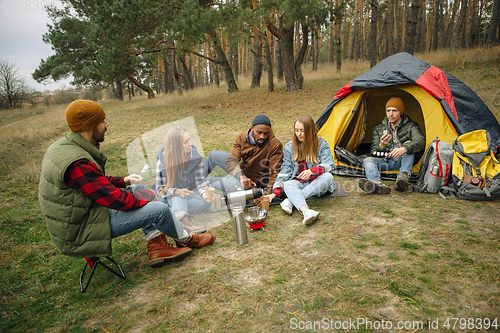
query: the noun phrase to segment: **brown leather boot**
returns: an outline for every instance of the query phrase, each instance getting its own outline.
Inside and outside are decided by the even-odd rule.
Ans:
[[[189,255],[192,251],[192,249],[188,247],[179,247],[175,248],[167,243],[166,236],[162,234],[150,240],[147,244],[149,263],[151,267],[160,265],[166,262],[179,261],[183,259]]]
[[[192,233],[190,238],[184,242],[182,243],[177,242],[179,241],[175,241],[178,248],[180,247],[199,248],[209,245],[213,244],[215,240],[215,236],[211,234],[207,233],[200,234]]]

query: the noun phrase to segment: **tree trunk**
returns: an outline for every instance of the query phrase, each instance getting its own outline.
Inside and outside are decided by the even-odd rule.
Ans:
[[[451,47],[451,52],[455,53],[458,49],[458,43],[460,38],[460,34],[462,30],[462,28],[465,22],[466,13],[467,13],[468,0],[463,0],[461,1],[461,5],[460,14],[458,19],[453,33],[453,37]]]
[[[500,0],[494,0],[493,12],[492,12],[490,24],[488,30],[487,44],[491,47],[492,46],[500,44]]]
[[[230,37],[229,46],[229,63],[232,69],[234,74],[235,80],[238,80],[239,70],[239,64],[238,47],[238,43],[233,36]],[[213,46],[214,53],[215,55],[215,49]]]
[[[334,22],[333,11],[331,11],[329,25],[329,48],[328,61],[331,65],[332,64],[334,63],[335,53],[335,29]]]
[[[418,0],[412,0],[411,4],[411,8],[409,12],[408,24],[408,28],[406,32],[405,45],[405,51],[413,55],[415,51],[415,41],[417,24],[419,5]]]
[[[275,36],[279,39],[280,46],[283,65],[283,70],[285,81],[287,87],[287,91],[294,91],[300,89],[298,84],[296,80],[297,80],[296,68],[294,62],[294,22],[290,23],[282,21],[280,17],[280,22],[283,22],[283,26],[279,30],[274,27],[269,21],[267,24],[267,29]]]
[[[388,0],[387,11],[388,11],[387,26],[387,56],[390,56],[394,54],[394,38],[393,40],[394,32],[394,24],[395,20],[394,9],[394,0]]]
[[[297,89],[302,89],[303,85],[302,65],[304,61],[305,55],[308,47],[309,27],[307,26],[302,26],[303,40],[301,48],[297,56],[297,58],[295,62],[295,67],[296,77]]]
[[[183,55],[178,57],[182,65],[182,80],[184,88],[184,90],[190,90],[194,89],[194,80],[193,80],[191,72],[187,65],[184,53]]]
[[[252,52],[253,61],[252,72],[252,77],[251,88],[255,88],[260,87],[260,83],[262,74],[262,40],[261,36],[258,31],[255,30],[253,35]]]
[[[165,92],[170,93],[174,92],[174,71],[175,67],[174,62],[175,59],[174,50],[167,50],[167,54],[164,58],[165,67],[164,78]]]
[[[434,26],[432,42],[432,48],[435,52],[436,51],[438,47],[438,41],[440,22],[440,13],[441,7],[440,5],[441,1],[439,0],[435,0],[434,3]]]
[[[377,60],[377,34],[378,12],[378,0],[373,0],[370,2],[371,8],[370,31],[370,38],[369,55],[368,57],[370,61],[370,67],[376,66]]]
[[[336,59],[336,67],[338,71],[341,71],[342,56],[341,39],[340,34],[341,36],[341,24],[342,20],[341,9],[339,9],[334,17],[334,32]],[[339,0],[335,0],[336,2],[335,6],[338,8],[340,7],[339,2]]]
[[[266,62],[266,68],[268,76],[268,92],[273,92],[274,90],[273,73],[273,66],[272,55],[270,47],[267,36],[264,32],[260,32],[261,35],[264,42],[264,55]]]
[[[123,93],[121,81],[119,77],[117,76],[116,75],[115,80],[116,86],[115,93],[118,100],[123,101]]]
[[[417,22],[417,29],[415,45],[415,53],[418,53],[423,51],[423,46],[425,39],[424,40],[425,32],[425,26],[426,28],[425,18],[426,12],[425,5],[426,7],[425,0],[420,0],[419,4],[420,6],[418,14]]]
[[[143,84],[138,80],[133,77],[128,73],[125,73],[128,79],[138,87],[144,91],[148,93],[148,99],[156,98],[155,97],[155,95],[152,89],[147,85]]]
[[[384,52],[380,50],[381,46],[382,39],[384,30],[387,22],[387,13],[383,18],[380,29],[378,32],[377,43],[377,54],[378,52],[381,56],[381,58],[385,58],[386,57],[385,52]]]
[[[284,77],[283,62],[283,58],[282,45],[281,41],[277,37],[276,48],[276,53],[277,73],[277,77],[278,81],[282,81]],[[283,20],[280,16],[278,19],[278,28],[280,32],[283,27]]]
[[[443,49],[450,47],[451,42],[453,38],[454,26],[455,26],[456,14],[458,9],[458,5],[460,2],[460,0],[454,0],[454,2],[452,10],[451,17],[445,30],[443,28],[443,32],[440,39],[440,47]],[[444,28],[444,24],[443,22],[443,26]]]
[[[402,14],[403,8],[408,8],[408,0],[395,0],[396,19],[396,23],[395,34],[396,36],[394,48],[394,53],[398,53],[401,51],[402,47],[402,34],[404,34],[403,28],[404,30],[405,26],[406,25],[402,25],[403,21]],[[403,7],[403,3],[404,1],[404,5]]]
[[[234,78],[232,70],[226,57],[224,51],[219,43],[215,30],[211,29],[207,32],[212,41],[218,60],[221,65],[225,75],[227,86],[228,84],[228,92],[237,92],[238,88]]]
[[[471,16],[469,26],[469,30],[467,36],[467,47],[470,48],[477,46],[476,31],[476,26],[478,7],[478,0],[472,0],[471,9],[470,7]]]

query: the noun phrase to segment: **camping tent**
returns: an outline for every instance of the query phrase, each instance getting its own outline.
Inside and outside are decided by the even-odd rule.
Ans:
[[[500,147],[500,124],[482,100],[465,84],[453,76],[407,53],[399,53],[385,59],[341,88],[316,122],[319,129],[319,135],[328,141],[337,164],[336,174],[345,175],[364,175],[362,165],[349,162],[354,156],[344,156],[337,147],[344,148],[344,152],[353,152],[359,156],[369,154],[373,128],[377,124],[385,117],[385,104],[392,97],[401,97],[405,105],[405,113],[418,123],[426,138],[426,148],[437,136],[440,140],[450,143],[459,135],[475,130],[484,129],[490,133],[494,148]],[[417,158],[412,173],[418,172],[421,163]],[[389,172],[382,176],[391,177],[397,172]]]

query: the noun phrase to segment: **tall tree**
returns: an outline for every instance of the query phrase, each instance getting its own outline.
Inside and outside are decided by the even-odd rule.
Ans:
[[[451,45],[451,51],[455,53],[458,49],[458,43],[460,38],[460,34],[464,25],[466,17],[467,10],[468,4],[468,0],[461,0],[461,5],[460,14],[456,25],[453,33],[453,37]]]
[[[0,61],[0,109],[5,109],[21,107],[29,90],[25,81],[19,74],[15,67],[17,65],[9,61],[1,56]]]
[[[155,97],[148,85],[141,83],[140,75],[153,75],[155,58],[146,56],[152,52],[158,52],[157,48],[163,44],[163,34],[156,33],[163,23],[161,13],[169,11],[165,3],[148,0],[141,2],[110,0],[104,2],[75,0],[62,0],[63,10],[53,7],[48,10],[49,16],[53,22],[44,38],[45,42],[51,44],[56,54],[41,62],[39,68],[33,73],[33,77],[40,82],[51,78],[55,80],[73,75],[73,85],[96,85],[109,84],[123,78],[128,78],[142,89],[148,92],[148,97]]]
[[[500,44],[500,0],[494,0],[494,2],[490,23],[488,29],[487,35],[488,37],[487,42],[489,46],[497,45]]]
[[[264,56],[266,60],[266,69],[268,76],[268,92],[274,92],[273,68],[272,54],[268,40],[268,37],[266,33],[262,31],[258,31],[261,35],[264,42]]]
[[[378,12],[378,0],[371,0],[370,3],[371,8],[370,29],[370,40],[369,55],[368,57],[370,61],[370,67],[376,66],[377,60],[377,52],[378,48],[377,39],[377,34]]]
[[[441,0],[434,0],[434,17],[432,44],[432,48],[433,50],[437,50],[438,46],[439,32],[441,24],[440,20],[441,14],[440,16],[441,6]]]
[[[283,63],[283,67],[286,84],[288,91],[294,91],[302,88],[303,82],[303,77],[301,71],[301,67],[307,50],[309,38],[309,28],[318,25],[324,24],[328,13],[328,8],[325,2],[321,0],[313,0],[305,2],[297,0],[262,0],[259,5],[259,14],[263,17],[266,22],[267,29],[280,40]],[[295,59],[294,45],[295,29],[296,23],[299,23],[302,28],[302,43]],[[269,17],[269,13],[277,13],[283,19],[283,27],[279,28],[274,25],[273,16]]]
[[[443,32],[440,39],[440,47],[444,49],[450,47],[451,41],[452,43],[454,29],[456,20],[456,17],[460,0],[454,0],[450,20],[449,18],[448,24],[446,29],[444,29],[444,21],[443,24]]]
[[[409,12],[408,23],[407,22],[408,28],[406,32],[405,43],[405,52],[412,54],[415,52],[415,39],[416,35],[418,18],[419,4],[419,0],[412,0],[411,4],[411,8]]]
[[[395,0],[388,0],[387,11],[387,56],[389,56],[394,54],[394,37],[395,7]]]
[[[263,50],[262,46],[263,42],[260,33],[255,29],[253,34],[252,45],[252,59],[253,59],[251,88],[255,88],[260,87],[260,83],[262,74],[262,60]]]

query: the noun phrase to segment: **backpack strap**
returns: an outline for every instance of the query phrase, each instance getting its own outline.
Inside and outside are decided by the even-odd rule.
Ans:
[[[452,187],[448,186],[442,186],[438,192],[438,195],[443,199],[448,199],[446,196],[448,193],[450,196],[449,200],[450,199],[458,199],[458,197],[456,194],[457,191]]]

